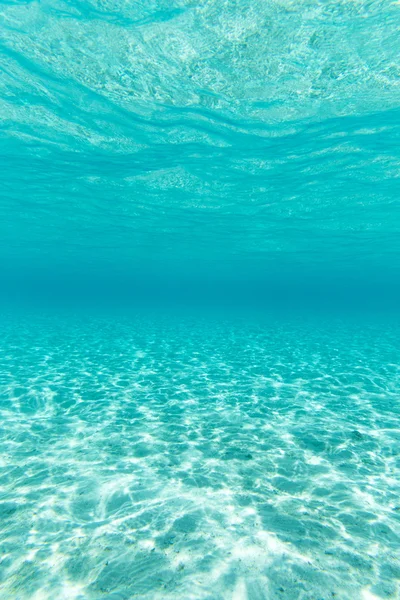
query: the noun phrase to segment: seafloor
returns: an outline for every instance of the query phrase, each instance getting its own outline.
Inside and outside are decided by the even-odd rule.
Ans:
[[[0,459],[1,599],[108,599],[308,600],[398,598],[400,573],[400,379],[399,374],[400,326],[385,320],[263,317],[142,315],[134,317],[3,317],[0,328],[0,398],[1,416]]]

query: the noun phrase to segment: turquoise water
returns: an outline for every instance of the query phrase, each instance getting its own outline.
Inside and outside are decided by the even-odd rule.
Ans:
[[[316,318],[190,316],[154,314],[115,318],[39,317],[6,321],[1,324],[0,386],[1,392],[1,569],[3,598],[218,599],[370,599],[398,597],[400,528],[399,325],[387,322]]]
[[[67,274],[73,280],[118,277],[142,289],[142,281],[166,278],[180,289],[182,280],[238,284],[263,281],[273,286],[281,280],[316,282],[367,285],[378,280],[380,286],[398,281],[400,260],[399,161],[400,98],[399,75],[399,5],[396,1],[368,0],[266,0],[200,0],[150,0],[144,3],[121,0],[4,1],[1,5],[1,49],[0,112],[2,123],[0,140],[2,197],[0,219],[0,253],[6,278],[42,277],[53,284]]]
[[[400,2],[389,0],[146,0],[4,0],[0,7],[0,598],[7,600],[279,600],[400,600],[400,320],[400,70]]]

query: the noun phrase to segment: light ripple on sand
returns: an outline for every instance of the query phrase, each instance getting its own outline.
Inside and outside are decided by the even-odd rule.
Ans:
[[[230,599],[234,600],[338,598],[349,599],[397,598],[400,564],[397,554],[400,538],[399,370],[393,358],[399,354],[399,331],[395,325],[309,322],[218,320],[165,319],[161,317],[103,320],[56,319],[2,322],[0,366],[1,429],[0,478],[1,548],[0,578],[3,597],[27,599],[146,598]]]

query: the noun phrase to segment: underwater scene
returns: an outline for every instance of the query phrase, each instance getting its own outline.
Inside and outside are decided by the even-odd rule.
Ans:
[[[2,0],[0,12],[0,600],[400,600],[400,1],[386,0]]]

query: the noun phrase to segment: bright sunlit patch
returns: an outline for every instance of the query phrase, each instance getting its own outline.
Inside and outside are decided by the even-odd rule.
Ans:
[[[365,588],[366,589],[361,590],[361,594],[362,600],[382,600],[382,596],[377,596],[377,595],[372,593],[369,589]]]

